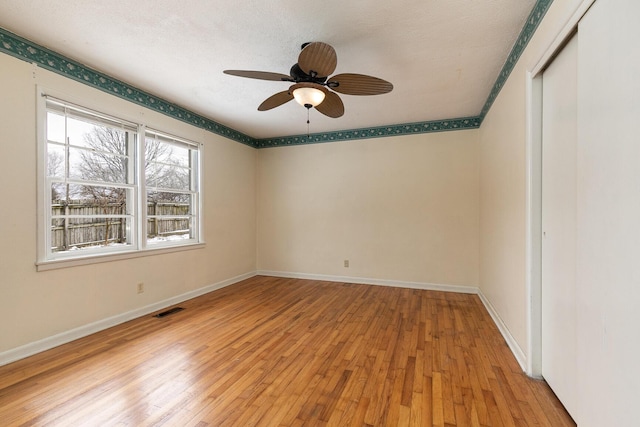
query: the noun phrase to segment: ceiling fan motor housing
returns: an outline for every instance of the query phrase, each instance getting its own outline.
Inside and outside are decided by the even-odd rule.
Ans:
[[[290,71],[290,75],[296,83],[306,82],[319,84],[323,85],[326,80],[327,80],[328,76],[315,76],[305,73],[300,67],[298,62],[291,67]]]

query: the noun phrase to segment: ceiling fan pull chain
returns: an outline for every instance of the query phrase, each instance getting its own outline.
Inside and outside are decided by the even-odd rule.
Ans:
[[[311,108],[307,107],[307,137],[309,140],[310,136],[310,129],[309,131],[310,126],[310,122],[309,118],[310,114],[310,109]]]

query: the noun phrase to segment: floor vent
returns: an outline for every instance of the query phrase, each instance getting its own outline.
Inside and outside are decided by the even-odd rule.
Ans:
[[[175,307],[170,309],[159,313],[155,315],[154,316],[154,317],[159,318],[165,317],[171,314],[184,310],[184,308],[180,307]]]

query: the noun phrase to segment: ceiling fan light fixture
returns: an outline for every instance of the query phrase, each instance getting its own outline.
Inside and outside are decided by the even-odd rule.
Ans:
[[[292,94],[297,103],[307,108],[315,107],[324,101],[326,94],[326,89],[317,84],[309,83],[300,83],[302,84],[297,84],[292,87]]]
[[[337,64],[337,57],[334,47],[322,42],[311,42],[303,45],[297,61],[291,68],[288,76],[283,74],[270,72],[246,70],[224,70],[225,74],[247,78],[294,83],[288,89],[274,94],[263,101],[258,107],[258,111],[266,111],[278,107],[295,99],[297,103],[306,108],[308,115],[311,108],[315,108],[320,113],[331,118],[338,118],[344,115],[344,105],[338,93],[349,95],[379,95],[387,93],[393,89],[393,85],[388,81],[368,75],[352,73],[343,73],[332,76]]]

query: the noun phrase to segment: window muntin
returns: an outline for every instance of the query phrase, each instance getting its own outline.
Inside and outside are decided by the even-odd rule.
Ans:
[[[45,235],[41,240],[40,262],[91,256],[119,252],[199,243],[199,145],[124,121],[46,96],[42,170],[44,194],[42,206]]]

